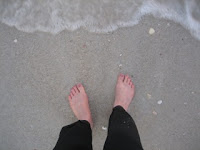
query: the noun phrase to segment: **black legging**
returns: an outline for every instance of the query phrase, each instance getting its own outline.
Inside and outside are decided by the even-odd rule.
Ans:
[[[120,106],[116,106],[113,110],[113,111],[110,117],[109,122],[108,135],[104,146],[104,150],[143,150],[137,128],[134,121],[130,115]],[[88,122],[84,120],[80,121],[80,120],[70,125],[63,127],[60,133],[60,135],[57,143],[54,149],[55,150],[92,150],[92,132],[90,126]]]

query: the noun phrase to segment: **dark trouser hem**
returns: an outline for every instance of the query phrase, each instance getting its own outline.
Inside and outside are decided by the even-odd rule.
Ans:
[[[113,110],[109,120],[108,135],[104,146],[104,150],[143,150],[137,128],[131,116],[120,106],[116,106]],[[80,120],[70,125],[63,127],[60,133],[60,135],[57,143],[54,149],[55,150],[92,150],[92,133],[89,122],[85,121],[80,121]]]
[[[115,106],[117,107],[113,108],[113,111],[110,117],[109,122],[108,135],[104,146],[104,150],[143,150],[137,128],[134,121],[130,115],[120,106]]]
[[[80,120],[70,125],[63,127],[61,130],[58,141],[54,149],[52,150],[92,150],[92,133],[89,122],[84,120],[80,121]]]

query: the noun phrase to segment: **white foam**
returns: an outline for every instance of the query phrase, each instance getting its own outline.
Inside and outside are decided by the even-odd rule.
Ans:
[[[200,40],[200,0],[128,0],[124,1],[120,0],[83,0],[51,0],[47,1],[35,0],[0,0],[0,21],[10,26],[14,26],[18,29],[27,32],[42,31],[46,32],[50,32],[54,34],[66,29],[73,31],[81,27],[89,31],[94,32],[98,32],[102,33],[113,31],[120,27],[124,27],[136,25],[140,21],[142,16],[146,15],[151,14],[156,17],[169,19],[179,23],[191,32],[191,34]]]

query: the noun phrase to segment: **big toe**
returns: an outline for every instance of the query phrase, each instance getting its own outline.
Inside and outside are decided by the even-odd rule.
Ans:
[[[123,74],[119,74],[118,78],[118,82],[123,82],[124,80],[125,75]]]
[[[76,85],[78,86],[77,87],[80,92],[85,92],[85,90],[82,84],[80,83]]]

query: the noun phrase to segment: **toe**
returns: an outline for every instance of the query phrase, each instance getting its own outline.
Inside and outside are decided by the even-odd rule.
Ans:
[[[134,88],[134,84],[132,83],[131,83],[131,88],[135,89]]]
[[[73,93],[72,95],[71,91],[69,95],[72,100],[73,97]]]
[[[128,83],[129,79],[129,77],[130,76],[126,75],[124,81],[126,83]]]
[[[75,93],[73,89],[71,89],[71,92],[70,92],[73,97]]]
[[[124,75],[120,73],[118,77],[118,81],[123,81],[124,79]]]
[[[79,86],[77,86],[79,91],[81,92],[85,91],[83,86],[80,82],[80,84],[77,85]]]
[[[76,84],[73,88],[74,92],[77,93],[78,93],[78,89],[77,91]]]
[[[130,78],[129,85],[132,85],[132,82]]]
[[[72,98],[70,94],[68,97],[68,100],[71,100]]]
[[[129,85],[131,81],[130,77],[128,77],[127,82]]]
[[[70,95],[72,100],[74,97],[74,95],[71,93]]]
[[[80,93],[79,89],[78,88],[78,83],[75,87],[78,93]]]
[[[130,85],[133,84],[131,77],[129,83]]]
[[[76,91],[74,87],[72,88],[74,89],[72,89],[75,95]]]

